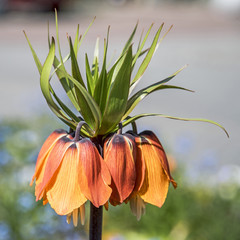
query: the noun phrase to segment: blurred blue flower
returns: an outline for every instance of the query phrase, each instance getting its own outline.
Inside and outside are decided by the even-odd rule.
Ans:
[[[10,126],[7,126],[3,125],[1,126],[0,127],[0,143],[3,143],[5,141],[6,137],[6,136],[10,135],[13,130]]]
[[[0,150],[0,166],[3,166],[9,163],[11,159],[11,157],[9,153],[5,150]]]
[[[35,203],[33,195],[28,192],[24,192],[26,193],[23,193],[19,196],[18,201],[19,206],[20,206],[22,211],[27,211],[32,209],[35,205]]]
[[[9,229],[8,225],[3,222],[0,222],[0,240],[6,240],[10,239]]]

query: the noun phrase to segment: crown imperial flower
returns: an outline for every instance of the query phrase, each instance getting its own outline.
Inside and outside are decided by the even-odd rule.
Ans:
[[[120,55],[110,67],[107,66],[107,56],[109,29],[104,44],[104,51],[102,65],[100,65],[99,54],[99,39],[97,39],[92,65],[90,65],[88,55],[85,55],[85,65],[86,79],[82,75],[78,63],[77,55],[82,42],[92,23],[84,34],[80,38],[78,26],[74,42],[68,35],[69,49],[69,54],[63,59],[61,52],[58,33],[58,21],[56,12],[56,40],[48,34],[49,52],[44,64],[41,63],[28,38],[25,34],[40,75],[40,87],[48,105],[54,114],[65,124],[70,127],[70,132],[63,130],[55,130],[46,140],[42,147],[38,156],[34,175],[31,184],[36,180],[35,192],[36,200],[43,199],[43,204],[49,203],[58,215],[66,215],[68,224],[73,218],[73,225],[77,225],[79,215],[84,224],[85,212],[85,204],[88,199],[94,207],[100,209],[104,205],[108,209],[108,201],[113,205],[130,202],[131,210],[138,220],[145,211],[145,204],[149,203],[161,207],[166,198],[170,181],[176,189],[177,184],[171,176],[166,155],[161,143],[153,132],[147,130],[137,135],[136,126],[136,121],[141,118],[151,116],[156,116],[179,120],[208,122],[216,125],[226,131],[220,124],[206,119],[192,119],[175,117],[158,113],[142,113],[131,117],[132,111],[145,97],[154,92],[166,89],[175,89],[187,91],[192,91],[185,88],[168,84],[185,66],[168,77],[137,91],[133,94],[133,90],[142,77],[153,55],[166,34],[160,39],[163,23],[158,29],[149,47],[144,47],[147,41],[153,25],[148,30],[145,36],[140,41],[134,54],[132,41],[137,29],[137,24],[125,45]],[[58,97],[51,83],[55,74],[75,109],[74,111]],[[122,129],[131,123],[134,131],[122,133]],[[71,74],[66,70],[65,63],[69,59],[71,63]],[[137,70],[136,63],[142,58]],[[58,57],[56,51],[56,44],[58,51]]]

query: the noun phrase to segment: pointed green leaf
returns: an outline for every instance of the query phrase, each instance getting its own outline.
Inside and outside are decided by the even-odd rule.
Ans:
[[[88,57],[86,53],[85,55],[85,60],[86,72],[87,84],[88,88],[88,92],[89,92],[91,96],[93,96],[94,88],[95,87],[94,84],[93,78],[90,67]]]
[[[132,41],[134,37],[138,26],[138,21],[137,24],[136,24],[134,29],[126,43],[122,51],[120,56],[117,61],[119,63],[115,66],[114,67],[113,77],[112,75],[113,82],[115,80],[117,75],[120,70],[124,60],[123,56],[124,56],[126,52],[132,44]]]
[[[23,31],[28,43],[32,53],[34,60],[39,72],[40,75],[42,71],[42,65],[38,57],[37,56],[37,55],[32,46],[25,32],[26,31]]]
[[[107,104],[104,112],[102,124],[100,129],[99,134],[104,134],[108,132],[118,124],[122,117],[125,111],[126,107],[129,90],[131,73],[132,50],[132,45],[130,47],[125,55],[123,63],[114,82],[112,83],[109,95],[107,100]]]
[[[85,88],[75,79],[72,76],[68,75],[68,79],[79,89],[79,100],[80,112],[86,122],[94,131],[98,130],[99,125],[101,120],[102,119],[100,110],[98,106],[94,100]]]
[[[79,24],[78,24],[76,33],[74,42],[74,46],[73,47],[76,58],[77,58],[78,50],[79,36]]]
[[[97,80],[98,80],[99,76],[99,63],[97,59],[95,59],[95,62],[92,67],[92,71],[90,72],[92,72],[93,80],[93,86],[94,86],[92,90],[92,93],[94,93],[95,88]]]
[[[78,64],[75,53],[73,47],[71,37],[69,37],[70,51],[71,60],[72,68],[72,75],[85,89],[85,85],[82,78]]]
[[[97,38],[96,41],[94,53],[94,56],[93,61],[91,74],[93,78],[93,83],[92,81],[91,87],[92,95],[94,92],[95,86],[98,78],[99,76],[99,38]]]
[[[138,21],[137,24],[136,24],[134,29],[126,43],[124,47],[121,55],[125,54],[125,53],[129,48],[131,44],[132,46],[132,41],[136,32],[138,25]]]
[[[160,44],[166,36],[170,31],[172,29],[173,25],[170,26],[170,27],[164,35],[159,41],[156,47],[156,50],[158,48]]]
[[[88,27],[80,39],[78,45],[78,51],[86,35],[94,22],[96,18],[95,16],[94,18],[91,23],[90,23]]]
[[[63,66],[63,60],[60,47],[59,35],[58,24],[58,20],[57,11],[55,8],[55,17],[56,31],[56,37],[58,49],[60,60],[60,61]]]
[[[98,104],[101,111],[101,113],[103,113],[106,105],[106,102],[110,86],[111,83],[109,82],[107,77],[106,62],[108,45],[109,31],[109,27],[108,29],[107,40],[104,41],[104,55],[102,69],[100,75],[95,84],[96,84],[94,90],[93,96],[95,100]]]
[[[56,74],[68,97],[78,112],[79,110],[80,112],[80,108],[78,104],[76,94],[75,96],[74,86],[72,82],[68,80],[65,68],[59,61],[56,56],[55,56],[54,60],[53,65],[55,68]]]
[[[48,43],[49,49],[51,44],[50,39],[50,33],[49,24],[49,20],[47,25],[48,33]]]
[[[153,26],[153,25],[152,23],[146,34],[143,40],[143,41],[139,47],[137,52],[134,57],[132,62],[132,66],[134,66],[141,53],[146,41]]]
[[[140,114],[130,118],[123,122],[122,125],[124,127],[133,122],[141,118],[146,117],[153,116],[157,116],[171,119],[185,121],[190,121],[205,122],[213,124],[219,127],[226,133],[227,137],[229,137],[229,135],[225,128],[223,126],[216,122],[211,120],[199,118],[184,118],[171,116],[163,114],[154,114],[148,113],[150,114]],[[117,129],[118,128],[114,129],[117,130]]]
[[[68,118],[56,104],[53,100],[51,95],[50,90],[49,78],[53,62],[55,54],[55,43],[53,38],[52,37],[52,42],[50,48],[49,53],[43,66],[42,69],[40,77],[40,84],[42,92],[48,104],[51,109],[62,121],[66,123],[70,126],[72,127],[76,126],[76,123],[75,123],[69,119]]]
[[[57,43],[60,60],[60,63],[59,61],[56,56],[55,56],[53,64],[56,69],[56,73],[60,81],[70,100],[73,104],[75,108],[79,111],[80,110],[77,101],[75,91],[73,83],[68,80],[65,67],[64,66],[63,60],[60,47],[59,35],[58,24],[58,20],[57,11],[55,8],[55,15],[56,33]]]
[[[148,95],[158,90],[173,88],[178,89],[190,91],[192,91],[188,89],[175,86],[167,85],[163,85],[168,82],[173,78],[181,71],[186,67],[186,65],[180,69],[176,72],[167,78],[151,85],[140,90],[136,93],[128,100],[127,104],[126,111],[122,119],[122,120],[126,118],[132,111],[141,100],[142,100]]]
[[[72,119],[75,123],[74,127],[72,124],[71,126],[64,121],[63,122],[68,125],[74,130],[75,130],[76,126],[79,122],[81,119],[81,118],[76,116],[58,97],[50,85],[50,90],[52,94],[58,103],[59,105],[68,116],[72,118]],[[83,126],[81,130],[82,134],[87,137],[93,137],[92,130],[91,132],[88,126],[87,128],[88,124],[87,126]]]
[[[161,85],[157,87],[152,87],[152,88],[145,91],[137,92],[139,93],[135,95],[130,99],[129,100],[127,104],[127,108],[126,112],[123,117],[122,120],[124,120],[133,110],[141,100],[142,100],[151,93],[159,90],[168,89],[176,89],[183,90],[191,92],[193,92],[193,91],[188,89],[176,86],[170,85]]]
[[[54,97],[59,105],[67,115],[73,119],[76,123],[79,122],[79,118],[66,106],[56,94],[52,87],[51,86],[50,84],[50,91],[51,93]]]
[[[96,61],[99,62],[99,37],[97,37],[94,51],[93,65],[94,65]]]
[[[146,56],[142,62],[134,78],[131,83],[131,88],[130,93],[132,90],[136,85],[144,73],[155,51],[159,37],[161,31],[163,26],[163,23],[160,28],[159,28],[157,32]]]
[[[138,45],[137,50],[138,51],[141,45],[143,35],[144,31],[144,29],[143,29],[140,36]]]
[[[48,96],[47,92],[46,93],[44,96],[45,97],[49,106],[52,111],[65,123],[71,127],[74,128],[76,124],[68,118],[54,102],[53,99],[51,102],[51,97],[50,93]],[[27,40],[33,56],[37,67],[40,74],[41,75],[43,67],[40,62],[27,36],[25,32],[24,33]],[[49,89],[52,93],[56,100],[60,103],[56,98],[57,98],[56,94],[53,91],[49,83]],[[49,44],[50,49],[51,48],[51,44]],[[50,103],[48,99],[50,99]],[[61,107],[64,105],[60,105]],[[67,109],[63,110],[67,113],[65,110]],[[70,115],[69,115],[70,117],[72,116]],[[46,64],[45,67],[46,69]],[[48,97],[46,98],[47,95]],[[50,40],[49,41],[50,43]]]

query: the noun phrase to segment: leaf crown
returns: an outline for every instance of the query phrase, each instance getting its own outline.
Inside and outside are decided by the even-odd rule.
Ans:
[[[168,82],[187,66],[183,67],[168,77],[162,80],[148,86],[138,91],[134,94],[131,94],[133,89],[139,82],[159,45],[172,27],[172,25],[161,39],[160,34],[164,24],[159,27],[149,47],[145,49],[145,44],[148,38],[153,25],[150,26],[145,35],[140,38],[136,53],[133,53],[132,42],[139,24],[137,23],[126,43],[120,55],[109,69],[107,65],[107,56],[109,33],[108,27],[107,37],[104,41],[104,51],[101,69],[99,58],[99,40],[97,37],[95,48],[93,62],[90,68],[89,58],[85,53],[85,65],[86,79],[84,80],[79,67],[77,57],[79,49],[87,33],[96,18],[91,23],[83,35],[79,35],[79,25],[78,25],[74,41],[68,36],[70,53],[63,59],[60,47],[57,12],[55,13],[56,29],[56,37],[57,47],[53,36],[50,41],[49,27],[48,30],[48,35],[49,53],[43,65],[42,65],[25,32],[24,32],[40,75],[40,83],[41,89],[49,107],[56,116],[71,128],[75,130],[80,121],[85,121],[86,123],[81,129],[81,135],[92,138],[99,135],[104,136],[112,132],[118,131],[120,121],[123,127],[135,122],[139,118],[150,116],[159,116],[174,119],[188,121],[197,121],[208,122],[216,125],[223,129],[228,136],[227,131],[219,124],[213,121],[207,119],[191,118],[193,119],[176,117],[155,113],[142,113],[131,117],[130,114],[140,101],[153,92],[165,89],[177,89],[191,91],[185,88],[173,85],[169,85]],[[72,104],[80,115],[78,116],[57,96],[51,84],[51,79],[56,75]],[[71,62],[71,74],[68,73],[64,65],[69,59]],[[139,58],[143,58],[134,76],[133,71]],[[59,59],[56,55],[56,46],[58,49]]]

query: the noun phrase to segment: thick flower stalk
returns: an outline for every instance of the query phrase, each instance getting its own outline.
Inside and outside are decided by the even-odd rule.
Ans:
[[[135,52],[132,42],[137,29],[136,25],[119,56],[109,68],[107,57],[109,29],[104,43],[104,52],[101,65],[99,57],[99,39],[97,39],[92,64],[90,64],[87,53],[85,57],[85,78],[81,73],[78,63],[77,55],[82,42],[92,23],[83,35],[79,35],[79,26],[74,41],[68,35],[69,53],[65,58],[62,57],[58,33],[58,22],[56,13],[56,40],[48,34],[49,52],[43,65],[40,61],[26,35],[26,37],[40,75],[40,87],[48,105],[54,114],[70,128],[69,132],[62,130],[55,130],[47,139],[43,145],[37,159],[36,168],[31,185],[36,179],[35,188],[36,201],[43,199],[43,204],[49,203],[58,215],[66,215],[68,224],[73,218],[73,224],[77,225],[79,215],[84,224],[85,204],[89,199],[91,203],[91,210],[92,216],[90,222],[90,239],[101,239],[101,223],[102,205],[108,210],[108,202],[114,206],[129,202],[132,211],[139,221],[144,212],[146,203],[160,207],[164,204],[170,183],[176,188],[177,184],[171,176],[166,154],[159,140],[153,132],[147,131],[138,134],[135,126],[138,119],[149,116],[157,116],[186,121],[199,121],[212,123],[220,127],[227,133],[225,129],[217,123],[206,119],[192,119],[169,116],[161,113],[142,113],[131,117],[132,111],[145,97],[154,92],[166,89],[174,89],[192,91],[185,88],[168,84],[184,67],[168,77],[133,93],[131,93],[142,77],[154,53],[167,33],[160,39],[163,24],[158,29],[150,45],[145,47],[153,25],[148,30],[145,36],[141,38]],[[57,94],[52,87],[52,82],[55,75],[62,86],[75,109],[68,107]],[[131,123],[134,130],[123,134],[122,129]],[[65,67],[65,61],[71,61],[71,74]],[[136,62],[141,60],[139,68],[135,70]],[[58,48],[58,57],[56,52]],[[94,232],[97,227],[96,234]]]

